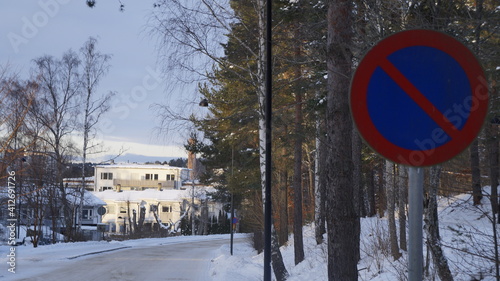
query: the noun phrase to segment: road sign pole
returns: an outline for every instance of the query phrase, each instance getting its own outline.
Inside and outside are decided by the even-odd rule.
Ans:
[[[424,177],[423,168],[415,167],[409,167],[409,243],[408,252],[409,274],[409,281],[422,281],[423,255],[423,233],[422,229],[423,223],[422,224],[423,208],[423,179]]]

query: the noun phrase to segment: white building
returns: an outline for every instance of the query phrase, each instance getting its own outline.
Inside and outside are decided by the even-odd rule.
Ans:
[[[129,231],[131,223],[137,223],[140,218],[140,211],[142,207],[145,211],[144,222],[144,227],[151,230],[160,223],[164,226],[172,224],[171,231],[179,227],[180,220],[182,216],[187,214],[191,215],[194,210],[190,203],[195,203],[196,215],[204,214],[208,217],[216,216],[222,208],[222,203],[210,202],[207,199],[207,191],[214,191],[210,188],[205,186],[196,186],[193,193],[193,186],[189,185],[182,189],[176,190],[162,190],[148,189],[143,191],[129,190],[119,192],[108,190],[101,192],[94,192],[96,196],[105,202],[106,213],[102,218],[102,223],[108,224],[108,231],[111,233],[124,233]]]
[[[212,187],[193,184],[190,173],[191,169],[175,167],[164,165],[132,164],[113,164],[109,165],[95,165],[95,180],[94,195],[105,202],[106,213],[102,218],[102,223],[107,224],[109,233],[128,233],[132,225],[136,225],[140,218],[140,211],[145,210],[143,225],[147,230],[172,225],[170,231],[178,227],[181,218],[186,215],[193,215],[208,218],[218,214],[222,207],[221,203],[212,202],[207,197],[207,191],[215,191]]]
[[[166,165],[115,164],[109,165],[99,165],[95,166],[95,184],[94,191],[98,191],[113,190],[118,191],[156,189],[160,190],[167,189],[172,189],[176,190],[180,189],[184,181],[188,180],[190,176],[189,169],[185,168],[174,167]]]
[[[81,225],[94,226],[100,223],[102,218],[99,214],[98,210],[106,205],[106,202],[100,199],[91,192],[84,190],[83,204],[82,219]],[[80,191],[75,189],[68,189],[67,194],[68,200],[73,203],[75,210],[77,210],[80,206]],[[79,225],[78,216],[75,216],[75,225]]]

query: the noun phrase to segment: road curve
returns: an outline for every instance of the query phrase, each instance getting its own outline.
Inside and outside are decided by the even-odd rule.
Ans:
[[[150,280],[206,281],[213,279],[209,275],[209,270],[211,261],[215,256],[214,251],[223,245],[229,243],[227,239],[221,240],[213,240],[174,244],[167,244],[159,246],[149,247],[135,247],[107,253],[103,253],[83,258],[76,258],[60,267],[54,266],[54,270],[36,277],[32,277],[24,279],[13,279],[16,280],[23,280],[58,281],[62,280],[87,281],[98,281],[102,280],[121,281]]]

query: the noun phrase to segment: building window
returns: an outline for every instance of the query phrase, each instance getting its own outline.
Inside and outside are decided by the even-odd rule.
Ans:
[[[92,209],[84,209],[82,213],[82,217],[84,220],[88,220],[92,219],[93,211]]]
[[[175,181],[175,175],[173,174],[167,174],[166,179],[168,181]]]
[[[104,180],[112,180],[113,178],[113,173],[101,173],[101,179]]]
[[[145,180],[158,180],[158,174],[146,174],[145,176]]]
[[[167,212],[172,212],[172,207],[170,206],[162,206],[162,212],[166,213]]]
[[[120,207],[120,213],[127,213],[126,209],[124,208],[126,207]]]
[[[102,191],[109,190],[113,190],[113,187],[107,186],[103,186],[102,189]]]

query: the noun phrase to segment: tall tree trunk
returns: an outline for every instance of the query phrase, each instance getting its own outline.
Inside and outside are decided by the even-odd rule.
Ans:
[[[395,194],[394,173],[394,169],[395,165],[391,161],[387,160],[385,162],[385,171],[384,176],[385,180],[384,182],[386,187],[387,207],[388,224],[389,234],[389,238],[391,254],[395,260],[399,259],[401,255],[399,251],[397,234],[395,218]]]
[[[323,243],[323,235],[326,231],[325,224],[325,210],[326,206],[325,201],[326,201],[325,190],[326,183],[325,170],[326,157],[327,153],[325,145],[326,140],[324,136],[322,125],[321,121],[323,116],[316,112],[317,116],[316,123],[316,143],[315,166],[315,237],[317,245]]]
[[[375,182],[377,185],[377,194],[376,192],[377,200],[377,211],[379,215],[380,219],[381,218],[385,215],[385,212],[387,208],[387,202],[386,197],[385,186],[383,183],[383,178],[384,168],[383,170],[384,165],[380,165],[380,168],[378,168],[376,173],[375,174]]]
[[[304,145],[304,156],[306,157],[305,168],[307,171],[307,179],[304,179],[303,184],[306,184],[306,186],[303,190],[306,192],[304,196],[303,203],[304,208],[305,206],[306,214],[306,221],[310,221],[314,219],[314,207],[315,182],[316,178],[315,177],[314,163],[315,161],[313,158],[313,152],[309,150],[309,145]]]
[[[60,213],[60,206],[58,206],[57,193],[57,191],[53,183],[49,183],[49,199],[48,199],[51,212],[51,220],[52,230],[56,230],[58,226],[59,219]],[[51,240],[52,244],[55,244],[57,241],[57,233],[56,231],[52,231]]]
[[[328,25],[327,44],[327,69],[328,73],[327,110],[327,140],[328,152],[326,166],[328,201],[327,225],[328,231],[328,279],[346,281],[358,279],[357,265],[359,254],[359,232],[360,224],[354,204],[354,196],[352,188],[353,169],[352,156],[352,122],[349,107],[349,91],[352,68],[352,55],[351,50],[353,33],[352,28],[353,24],[352,1],[344,0],[329,0],[328,5],[327,21]]]
[[[481,180],[481,176],[480,165],[479,154],[478,141],[476,138],[472,143],[469,149],[470,151],[470,161],[472,177],[472,182],[473,204],[477,205],[481,204],[482,195]]]
[[[294,67],[295,74],[294,75],[296,79],[298,87],[295,88],[295,132],[294,155],[294,174],[293,178],[294,198],[294,222],[293,226],[294,230],[294,260],[296,265],[304,260],[303,233],[302,226],[303,228],[303,194],[302,177],[303,147],[302,149],[303,141],[303,132],[302,125],[303,121],[302,106],[302,89],[301,84],[302,70],[300,64]],[[295,46],[294,50],[296,59],[300,62],[301,50],[300,45],[301,39],[300,28],[296,27],[294,32]]]
[[[294,230],[294,254],[295,258],[294,260],[296,265],[304,260],[303,234],[302,229],[303,224],[302,213],[302,124],[303,120],[302,115],[302,95],[299,90],[296,94],[295,123],[295,135],[294,158],[294,174],[293,178],[294,200],[294,222],[293,226]]]
[[[376,206],[375,185],[375,181],[376,171],[371,169],[368,173],[366,187],[367,207],[366,205],[367,212],[367,216],[371,217],[376,215],[377,211],[376,210]]]
[[[406,181],[407,177],[407,167],[402,165],[398,165],[398,181],[397,185],[399,192],[398,212],[399,222],[399,227],[400,249],[407,252],[407,246],[406,225],[406,208],[408,196],[408,191],[407,189],[408,185]]]
[[[491,202],[492,211],[498,214],[498,191],[499,165],[499,150],[498,129],[496,124],[486,124],[487,144],[487,155],[489,163],[490,176],[491,194],[490,202]]]
[[[357,210],[359,217],[364,217],[366,214],[364,201],[364,197],[362,189],[362,143],[361,138],[357,130],[353,128],[352,145],[353,169],[353,187],[355,198],[355,206]]]
[[[427,245],[430,249],[435,266],[437,269],[439,277],[441,281],[452,281],[453,277],[450,271],[448,264],[441,247],[441,240],[439,232],[439,227],[437,207],[437,190],[440,183],[441,165],[430,167],[428,198],[426,200],[426,207],[424,213],[424,227],[426,234]]]
[[[352,148],[353,170],[353,191],[354,207],[357,213],[357,218],[365,216],[364,198],[361,186],[362,186],[362,175],[361,171],[362,165],[362,160],[361,149],[362,143],[361,138],[357,131],[353,127],[352,134]],[[356,248],[359,249],[360,247],[360,239],[356,239],[355,242],[357,242]],[[361,228],[360,227],[356,230],[359,232],[355,234],[356,237],[360,237]],[[357,253],[358,255],[357,260],[359,261],[361,259],[359,250]]]
[[[476,138],[470,147],[470,161],[472,177],[472,182],[473,204],[476,205],[481,204],[482,194],[481,177],[480,164],[478,143],[478,139]],[[476,0],[476,14],[475,12],[477,22],[475,32],[475,51],[479,53],[480,45],[480,38],[482,21],[483,11],[483,6],[484,0]]]
[[[280,226],[278,235],[279,239],[279,245],[284,245],[288,240],[288,194],[289,196],[288,189],[288,174],[286,169],[281,171],[279,177],[280,177],[279,188],[280,195],[276,197],[279,197],[279,212],[279,226]]]

